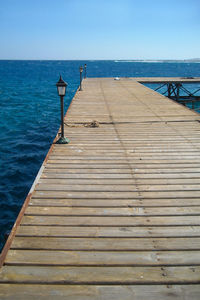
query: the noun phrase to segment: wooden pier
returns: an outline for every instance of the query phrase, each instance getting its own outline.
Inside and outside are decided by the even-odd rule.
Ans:
[[[1,255],[0,284],[0,299],[28,299],[119,300],[196,300],[200,298],[200,115],[142,85],[140,79],[128,78],[117,80],[113,78],[97,78],[83,80],[83,91],[78,91],[75,96],[65,119],[65,133],[71,142],[66,145],[53,144],[43,164]]]

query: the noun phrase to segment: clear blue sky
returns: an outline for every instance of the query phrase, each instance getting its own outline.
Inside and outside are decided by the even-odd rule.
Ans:
[[[200,57],[200,0],[0,0],[0,59],[174,59],[195,58]]]

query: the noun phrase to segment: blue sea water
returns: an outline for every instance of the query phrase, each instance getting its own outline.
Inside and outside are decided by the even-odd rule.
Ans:
[[[200,64],[196,63],[137,62],[127,61],[5,61],[0,61],[0,173],[0,252],[5,242],[5,235],[12,227],[38,171],[58,130],[60,121],[60,104],[55,85],[59,78],[60,73],[68,85],[67,94],[65,98],[65,111],[66,111],[79,84],[79,66],[87,63],[87,73],[88,77],[150,77],[158,76],[169,77],[179,76],[184,77],[200,77]]]

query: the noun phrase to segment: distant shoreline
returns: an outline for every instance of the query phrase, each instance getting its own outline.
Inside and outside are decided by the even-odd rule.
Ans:
[[[87,62],[104,61],[123,62],[129,62],[154,63],[200,63],[200,58],[196,58],[192,59],[179,59],[181,60],[175,59],[0,59],[0,61],[76,61]]]
[[[192,60],[115,60],[115,62],[131,62],[138,63],[136,62],[143,63],[200,63],[200,59],[195,59],[197,60],[190,59]]]

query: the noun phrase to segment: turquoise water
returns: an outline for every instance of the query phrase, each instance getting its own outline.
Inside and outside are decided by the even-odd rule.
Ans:
[[[0,159],[0,251],[5,241],[4,235],[11,229],[37,173],[56,134],[59,128],[60,116],[60,104],[55,85],[61,73],[64,80],[68,82],[68,87],[67,94],[65,98],[65,112],[79,84],[79,66],[87,62],[87,71],[88,77],[117,77],[144,76],[149,77],[160,76],[169,77],[173,76],[190,77],[200,76],[200,65],[196,63],[153,63],[110,61],[0,61],[0,103],[1,107],[0,112]]]

